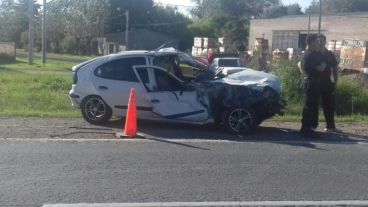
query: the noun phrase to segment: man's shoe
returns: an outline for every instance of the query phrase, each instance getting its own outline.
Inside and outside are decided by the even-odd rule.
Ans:
[[[342,130],[340,130],[336,128],[326,128],[323,130],[327,133],[342,133]]]
[[[316,132],[311,129],[304,129],[300,131],[302,137],[309,138],[320,138],[320,137],[317,132]]]

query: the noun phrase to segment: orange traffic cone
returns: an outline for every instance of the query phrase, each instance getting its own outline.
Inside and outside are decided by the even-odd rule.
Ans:
[[[125,124],[124,131],[123,133],[117,133],[116,136],[121,138],[128,137],[132,138],[137,137],[137,121],[136,102],[136,95],[135,90],[136,89],[132,88],[131,89],[128,106],[127,111]]]

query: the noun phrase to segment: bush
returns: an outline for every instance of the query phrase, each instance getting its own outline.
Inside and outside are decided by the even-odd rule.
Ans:
[[[71,37],[65,37],[61,42],[60,46],[61,48],[61,52],[63,53],[74,54],[76,46],[75,39]]]
[[[303,90],[302,89],[302,85],[303,79],[301,74],[297,66],[297,62],[295,61],[283,61],[278,64],[273,70],[278,77],[280,78],[281,84],[283,90],[284,96],[288,102],[297,103],[301,103],[302,99]]]
[[[337,86],[336,95],[336,111],[337,115],[364,114],[368,114],[368,90],[362,85],[364,84],[357,81],[353,81],[347,77],[341,76]],[[303,79],[301,74],[297,66],[297,61],[284,61],[275,66],[273,70],[274,72],[280,79],[284,95],[289,105],[302,105],[303,99],[303,88],[302,90]],[[296,112],[294,109],[290,111]],[[290,112],[288,109],[285,111]]]
[[[355,82],[351,81],[352,80],[348,78],[343,76],[338,83],[336,93],[336,112],[338,115],[357,114],[368,114],[368,90],[365,89],[359,82]]]

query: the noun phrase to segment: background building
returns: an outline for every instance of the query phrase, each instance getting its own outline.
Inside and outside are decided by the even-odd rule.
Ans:
[[[249,50],[254,50],[256,38],[263,38],[268,39],[268,42],[270,51],[278,49],[284,50],[290,48],[298,49],[299,48],[304,49],[306,45],[305,40],[308,33],[308,15],[299,15],[295,16],[288,16],[272,19],[255,19],[250,21]],[[321,30],[323,34],[325,34],[328,42],[331,40],[341,41],[347,39],[368,40],[368,12],[363,12],[361,13],[347,13],[324,16],[322,16]],[[313,15],[311,18],[310,33],[318,33],[318,15]]]
[[[128,50],[152,50],[157,48],[167,42],[172,42],[173,46],[177,47],[178,43],[177,39],[164,34],[144,29],[138,29],[140,30],[129,31]],[[92,42],[92,51],[94,55],[105,55],[118,52],[120,51],[124,51],[126,47],[125,36],[125,32],[120,32],[118,33],[114,33],[106,34],[104,37],[94,38]]]

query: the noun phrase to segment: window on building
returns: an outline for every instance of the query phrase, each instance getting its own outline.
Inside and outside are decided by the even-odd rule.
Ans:
[[[298,48],[299,46],[299,31],[273,31],[272,44],[272,50],[281,49],[281,50],[285,50],[288,48]]]

